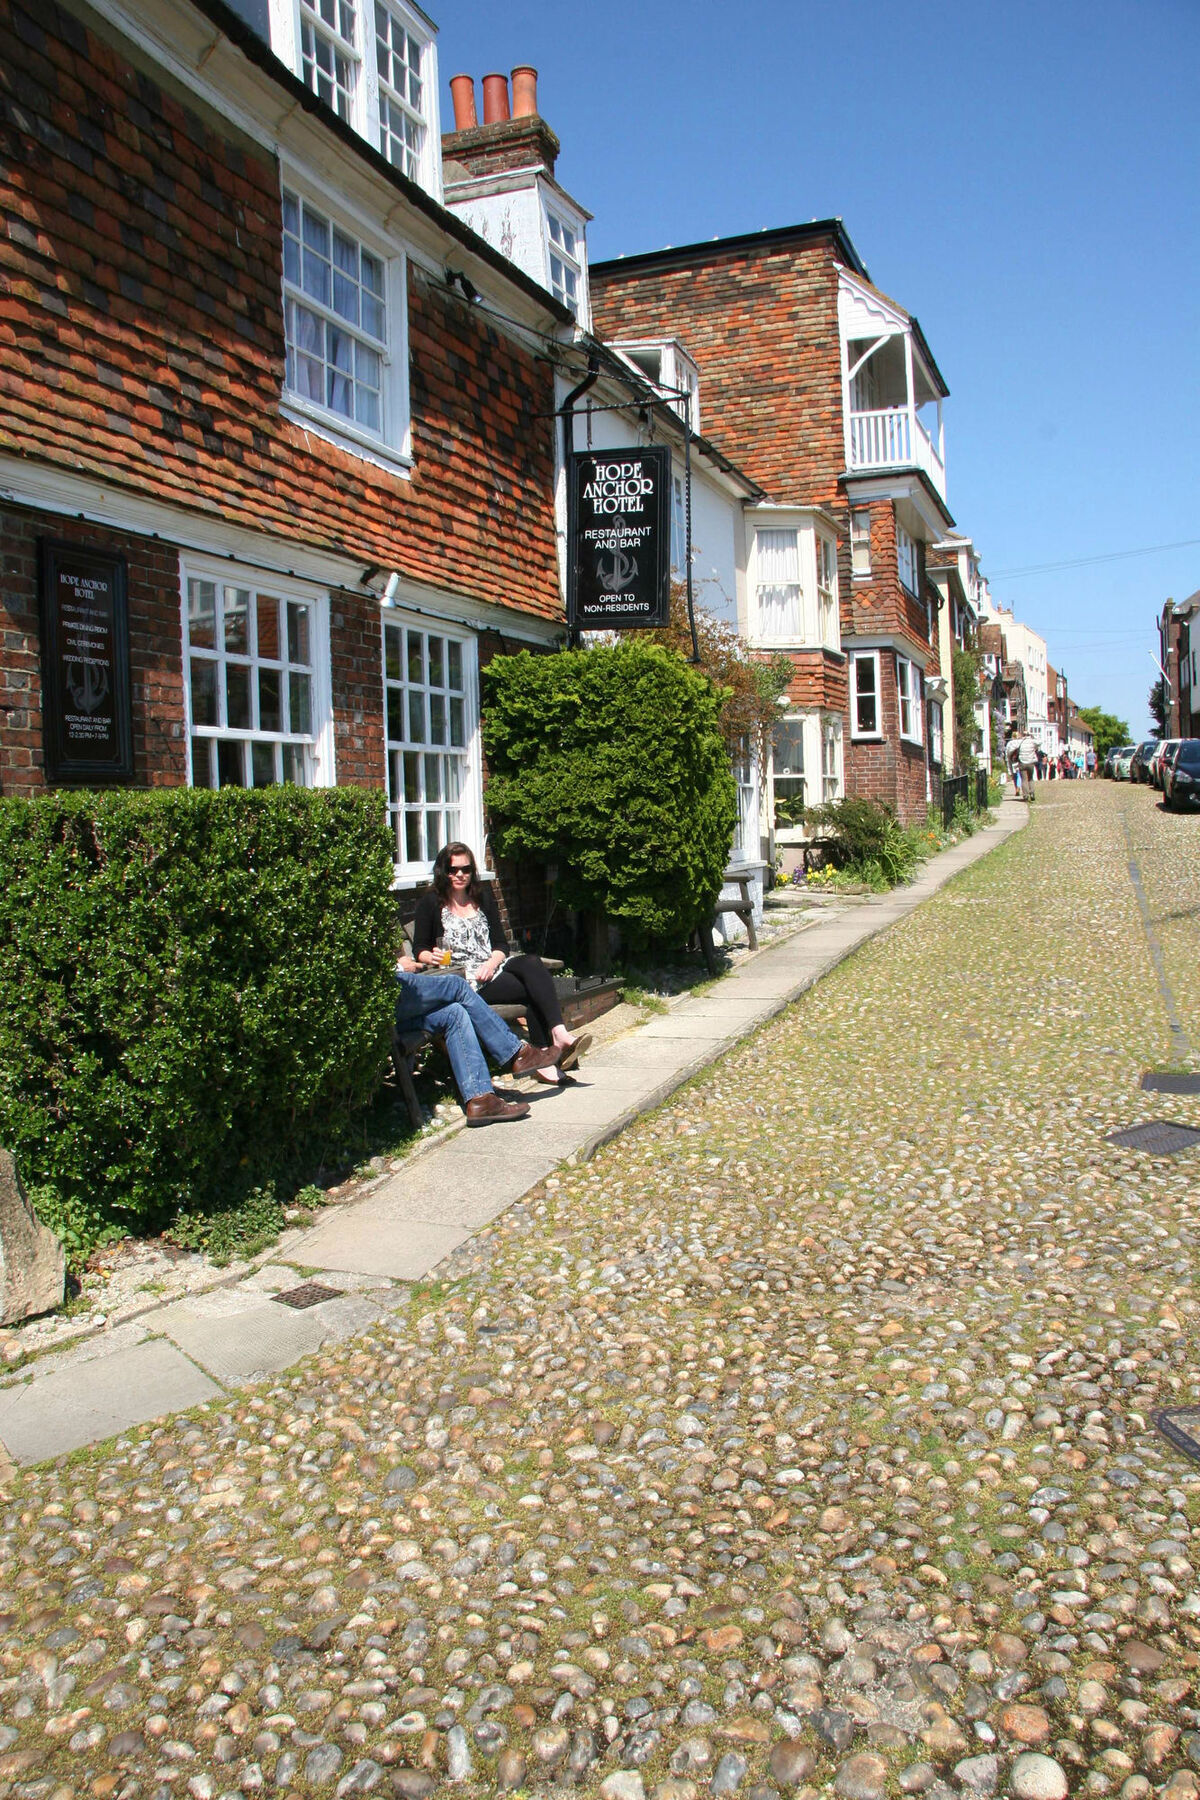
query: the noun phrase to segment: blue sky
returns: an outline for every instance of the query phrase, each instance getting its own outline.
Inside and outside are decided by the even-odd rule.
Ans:
[[[1119,713],[1142,735],[1161,604],[1200,589],[1200,546],[1008,579],[1003,573],[1200,538],[1200,229],[1198,223],[1200,7],[1195,0],[1007,0],[909,0],[905,7],[864,0],[842,7],[756,0],[735,9],[708,1],[607,0],[605,5],[429,1],[439,32],[444,118],[451,121],[448,77],[531,63],[540,70],[539,109],[562,140],[559,179],[595,216],[588,242],[594,260],[825,216],[841,216],[875,282],[918,315],[952,393],[946,409],[948,497],[959,527],[974,536],[997,599],[1042,632],[1076,699]]]

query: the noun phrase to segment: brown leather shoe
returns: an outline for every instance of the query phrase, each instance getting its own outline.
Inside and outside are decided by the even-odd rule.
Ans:
[[[530,1109],[529,1103],[522,1100],[507,1100],[494,1092],[469,1099],[465,1107],[467,1127],[476,1127],[528,1117]]]
[[[563,1053],[562,1049],[552,1046],[541,1049],[527,1042],[520,1049],[510,1066],[510,1071],[513,1075],[520,1076],[558,1064]]]

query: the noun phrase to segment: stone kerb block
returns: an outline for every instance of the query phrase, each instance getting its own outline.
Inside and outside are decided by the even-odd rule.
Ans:
[[[8,1325],[62,1304],[65,1282],[65,1259],[63,1246],[54,1233],[38,1221],[23,1190],[11,1153],[0,1146],[0,1324]]]

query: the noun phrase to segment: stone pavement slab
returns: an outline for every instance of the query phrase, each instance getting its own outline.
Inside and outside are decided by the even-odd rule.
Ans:
[[[419,1281],[472,1235],[469,1227],[436,1223],[375,1202],[366,1202],[362,1206],[339,1209],[345,1216],[327,1219],[302,1238],[294,1251],[298,1264],[326,1271],[342,1270],[387,1276],[400,1281]]]
[[[174,1345],[156,1339],[79,1364],[70,1364],[0,1393],[0,1438],[16,1462],[29,1464],[58,1456],[172,1412],[181,1411],[219,1396],[222,1390]]]
[[[198,1365],[226,1385],[287,1368],[313,1350],[365,1330],[384,1309],[377,1299],[354,1293],[301,1311],[241,1287],[222,1290],[169,1306],[154,1316],[154,1328],[169,1339]]]

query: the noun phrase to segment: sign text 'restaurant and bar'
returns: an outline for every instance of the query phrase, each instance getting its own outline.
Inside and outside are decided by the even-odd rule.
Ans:
[[[569,476],[568,619],[575,630],[631,629],[666,625],[669,618],[670,573],[671,461],[667,446],[571,454]]]

